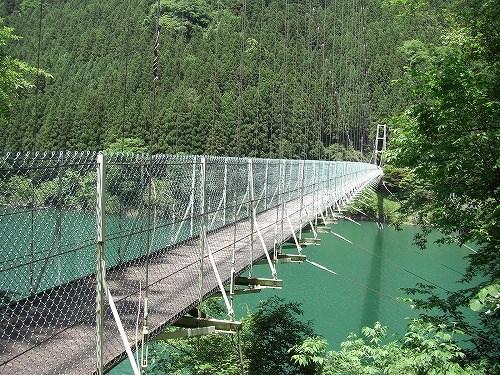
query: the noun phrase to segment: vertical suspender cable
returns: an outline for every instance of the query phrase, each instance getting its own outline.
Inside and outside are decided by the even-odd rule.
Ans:
[[[238,91],[238,113],[236,133],[236,152],[238,160],[237,165],[239,171],[242,164],[240,159],[241,155],[241,138],[240,133],[243,120],[244,103],[243,96],[244,65],[244,58],[246,42],[246,10],[247,4],[246,0],[242,0],[241,25],[240,55],[239,68]],[[251,278],[253,267],[252,250],[251,248],[249,263],[249,275]],[[251,223],[253,222],[250,213],[250,202],[247,207],[247,212],[250,218]],[[236,242],[236,226],[235,224],[234,238],[234,242]],[[250,247],[253,248],[253,243],[251,239]],[[247,185],[248,183],[248,168],[247,170]],[[251,236],[253,236],[253,231],[251,231]],[[243,168],[247,168],[246,164]]]
[[[145,260],[145,286],[144,309],[144,317],[142,337],[141,356],[141,364],[140,369],[142,374],[146,374],[148,365],[148,340],[149,336],[148,321],[149,276],[149,261],[152,244],[152,237],[153,235],[151,225],[151,214],[153,187],[153,163],[152,154],[154,131],[156,108],[156,100],[157,82],[159,78],[158,73],[158,67],[159,57],[158,53],[160,29],[160,0],[157,0],[156,19],[156,26],[154,43],[153,48],[153,62],[152,66],[153,74],[151,108],[151,119],[149,135],[148,166],[147,165],[148,175],[148,231],[148,239],[147,250]]]
[[[330,146],[334,143],[334,129],[335,87],[334,72],[336,60],[335,62],[335,47],[336,37],[335,39],[336,21],[335,2],[333,2],[333,6],[331,3],[330,5],[332,17],[331,22],[332,43],[331,45],[329,66],[327,82],[327,92],[328,104],[329,108],[328,112],[328,120],[329,124],[328,129],[328,140],[327,145]],[[332,148],[327,156],[330,161],[332,160]]]
[[[281,104],[280,127],[280,158],[284,158],[285,154],[284,145],[284,129],[286,121],[285,116],[286,116],[285,109],[286,105],[287,75],[287,70],[288,56],[287,52],[288,44],[288,0],[285,0],[284,26],[284,34],[283,50],[284,56],[282,84],[281,95]]]
[[[280,127],[280,159],[284,159],[284,129],[286,120],[285,117],[286,95],[287,75],[287,68],[288,58],[287,54],[288,42],[288,10],[289,12],[288,0],[285,0],[284,19],[284,35],[283,48],[284,56],[283,73],[281,95],[281,104]],[[280,242],[280,252],[282,247],[282,242],[284,238],[284,228],[285,206],[285,189],[283,189],[281,199],[281,216],[280,221],[281,225]],[[284,162],[282,166],[285,166]],[[285,173],[285,170],[282,172]]]
[[[362,114],[363,119],[362,138],[364,142],[367,137],[366,131],[369,127],[371,122],[370,117],[371,117],[370,108],[370,97],[368,92],[367,77],[367,61],[366,20],[366,7],[365,0],[361,0],[361,7],[362,41],[362,66],[363,76],[362,80],[363,92],[362,103],[363,107]]]
[[[345,147],[346,139],[344,124],[342,102],[345,89],[345,83],[343,79],[343,75],[345,60],[344,41],[345,37],[344,32],[345,32],[344,15],[344,1],[335,1],[336,5],[339,4],[336,12],[339,16],[339,27],[337,28],[338,32],[338,58],[337,62],[338,68],[337,93],[336,92],[337,100],[337,109],[338,113],[337,118],[338,122],[337,129],[337,138],[339,144]]]
[[[39,11],[38,36],[37,59],[36,75],[35,88],[35,119],[34,124],[32,130],[32,149],[33,155],[36,151],[36,145],[38,129],[37,130],[37,125],[40,125],[39,100],[39,88],[41,84],[40,80],[41,72],[41,47],[42,31],[43,9],[43,0],[40,0]]]
[[[123,99],[122,116],[122,120],[120,129],[121,147],[121,151],[123,154],[124,150],[125,124],[127,118],[128,96],[128,76],[129,54],[129,47],[130,25],[129,15],[130,11],[130,0],[128,0],[125,10],[125,17],[127,25],[126,28],[126,36],[124,45],[125,63],[125,70],[123,84]]]
[[[352,120],[353,87],[354,86],[353,79],[352,63],[353,55],[354,42],[353,27],[353,14],[351,6],[355,0],[348,0],[347,9],[347,44],[346,55],[347,59],[346,64],[346,68],[347,90],[346,89],[347,100],[345,104],[346,110],[346,120],[345,124],[348,137],[348,142],[347,147],[350,149],[354,149],[355,147],[353,139],[356,136],[354,136]]]
[[[240,133],[243,120],[244,103],[243,96],[244,65],[244,58],[246,43],[246,10],[247,4],[246,0],[243,0],[242,5],[243,6],[242,11],[241,27],[242,33],[241,31],[240,54],[239,74],[238,99],[238,116],[236,134],[236,149],[238,158],[242,157],[241,156],[241,137]]]
[[[125,9],[125,13],[124,17],[126,20],[127,25],[126,28],[126,36],[124,45],[125,65],[125,70],[123,82],[123,96],[122,119],[120,129],[120,139],[121,143],[120,150],[123,154],[125,144],[124,140],[125,136],[125,123],[128,117],[127,115],[128,99],[128,76],[129,54],[129,47],[130,25],[129,15],[130,11],[130,0],[128,0]],[[118,264],[121,264],[123,260],[122,249],[122,239],[120,235],[117,246],[118,248]],[[124,209],[122,205],[120,205],[120,208],[118,224],[119,232],[122,233],[123,229],[122,220],[124,216],[123,209]]]
[[[241,143],[240,132],[243,119],[243,90],[244,68],[244,59],[246,40],[246,18],[247,4],[246,0],[243,0],[241,27],[240,61],[239,72],[239,99],[238,114],[237,135],[236,133],[237,141],[237,153],[238,159],[237,168],[240,169]],[[243,374],[245,371],[242,354],[240,336],[238,331],[238,350],[240,367]],[[234,227],[233,252],[233,260],[236,244],[236,218],[235,216]],[[253,262],[252,256],[253,250],[250,253],[250,269],[249,274],[251,278]],[[232,271],[232,284],[234,289],[234,281],[235,273]],[[253,236],[253,226],[252,224],[251,236]],[[253,218],[251,215],[250,219],[253,224]],[[253,247],[253,240],[250,246]],[[234,312],[231,317],[232,319],[234,316]],[[249,192],[249,198],[250,196],[250,190]],[[234,262],[233,264],[233,270],[234,268]],[[251,202],[252,206],[253,202]],[[236,199],[235,204],[236,206]]]
[[[318,157],[319,160],[323,159],[323,146],[325,113],[325,105],[324,101],[326,100],[325,89],[324,85],[325,85],[326,74],[325,70],[326,64],[326,46],[327,48],[326,30],[327,0],[324,0],[323,7],[322,37],[322,46],[321,57],[321,75],[320,79],[321,89],[320,107],[319,118],[319,132],[318,146],[319,150]]]
[[[263,130],[262,109],[261,86],[262,70],[261,68],[263,60],[262,57],[262,52],[264,36],[263,32],[264,14],[264,0],[261,0],[260,8],[259,21],[259,29],[258,52],[258,60],[257,65],[258,65],[257,90],[257,114],[256,125],[254,131],[255,136],[254,137],[254,147],[253,152],[256,157],[260,157],[264,155],[268,155],[268,151],[267,147],[262,149],[262,145],[258,145],[258,139],[260,138],[258,132]]]
[[[209,137],[213,141],[217,136],[216,132],[217,116],[217,102],[218,80],[218,42],[220,22],[218,18],[217,20],[214,39],[214,44],[213,75],[212,106],[212,131],[215,135],[213,138]],[[217,17],[219,17],[219,4],[217,1],[216,10]],[[217,154],[220,150],[212,148],[211,154]],[[211,147],[211,144],[206,146]]]
[[[360,5],[359,0],[355,1],[354,8],[356,22],[355,29],[356,33],[355,37],[356,47],[355,49],[356,53],[355,59],[356,63],[356,85],[355,83],[356,91],[356,115],[355,124],[356,122],[357,135],[356,139],[358,143],[357,151],[362,151],[361,128],[361,109],[362,99],[361,101],[362,93],[362,58],[361,54],[362,50],[361,41],[361,9]]]
[[[35,119],[33,123],[31,142],[32,140],[31,151],[34,158],[35,153],[36,153],[37,125],[40,125],[39,104],[39,87],[41,83],[40,80],[41,71],[40,64],[42,30],[43,8],[43,0],[40,0],[39,11],[38,37],[37,58],[37,62],[35,86]],[[34,285],[34,264],[35,260],[34,249],[34,232],[35,228],[34,222],[35,198],[35,181],[32,181],[31,202],[30,219],[31,225],[30,230],[31,234],[30,241],[30,268],[29,272],[30,282],[30,293],[36,293],[36,290],[33,290]]]
[[[304,131],[306,135],[306,142],[304,159],[309,159],[309,128],[312,124],[310,123],[311,115],[311,83],[312,77],[311,70],[312,70],[311,63],[312,47],[311,32],[311,25],[313,17],[314,7],[313,9],[311,0],[309,0],[308,4],[309,10],[305,12],[306,22],[306,57],[307,61],[306,88],[306,120],[304,126]]]
[[[353,44],[351,48],[352,52],[351,62],[352,66],[351,83],[351,89],[353,93],[353,99],[351,105],[353,107],[351,116],[353,137],[353,147],[356,151],[360,149],[359,142],[359,137],[360,133],[359,128],[359,120],[358,116],[359,106],[359,95],[360,89],[358,84],[359,82],[359,74],[358,70],[359,66],[359,61],[358,24],[357,0],[352,0],[351,3],[352,7],[351,8],[350,15],[352,31],[351,30]]]
[[[278,203],[276,206],[275,233],[274,234],[274,254],[278,254],[278,226],[280,213],[281,201],[281,196],[282,192],[281,187],[281,183],[282,161],[280,161],[279,166],[279,171],[280,181],[278,184]],[[276,103],[276,80],[275,80],[277,69],[277,53],[273,53],[273,64],[272,87],[272,95],[271,99],[272,103],[271,108],[272,114],[272,118],[274,118]],[[275,16],[274,32],[273,45],[273,51],[277,51],[278,45],[277,39],[278,29],[278,12],[276,9]],[[274,121],[273,120],[270,126],[271,131],[270,133],[271,143],[274,143],[273,140]],[[275,158],[276,156],[276,148],[272,149]]]

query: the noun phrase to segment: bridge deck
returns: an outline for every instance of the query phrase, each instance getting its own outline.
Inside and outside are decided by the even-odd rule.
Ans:
[[[10,318],[0,322],[2,330],[10,340],[1,337],[2,355],[9,352],[9,362],[5,356],[0,363],[0,374],[20,374],[89,373],[95,371],[96,336],[95,323],[96,297],[95,276],[90,276],[49,290],[18,303],[12,308],[8,305],[2,308],[2,316]],[[149,257],[149,325],[152,337],[161,332],[164,327],[171,324],[197,304],[199,269],[199,247],[198,238],[157,252]],[[145,260],[139,260],[128,266],[121,266],[107,271],[107,280],[128,337],[133,341],[139,304],[139,281],[145,286]],[[236,253],[236,270],[239,275],[248,268],[250,260],[250,222],[248,219],[228,226],[207,235],[208,243],[214,254],[219,271],[226,284],[229,280],[233,245]],[[104,362],[108,370],[124,358],[124,350],[109,306],[106,301],[104,331]],[[275,241],[276,222],[279,215],[276,207],[259,214],[257,218],[265,244],[272,251]],[[217,283],[208,259],[205,254],[203,295],[207,297],[218,290]],[[287,203],[286,208],[294,228],[298,231],[300,224],[300,204],[298,199]],[[265,255],[255,231],[252,263]],[[313,211],[313,196],[304,196],[304,203],[311,217],[317,213]],[[285,220],[283,240],[292,236]],[[278,238],[281,230],[281,223],[278,227]],[[39,344],[33,347],[33,341]]]

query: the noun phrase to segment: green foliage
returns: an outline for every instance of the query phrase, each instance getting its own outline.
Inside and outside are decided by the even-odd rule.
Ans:
[[[161,0],[160,5],[160,23],[161,27],[170,32],[175,33],[182,33],[188,38],[190,38],[195,28],[206,28],[210,22],[210,8],[205,0]],[[156,16],[156,2],[152,7],[152,14]]]
[[[367,220],[371,221],[382,220],[382,222],[391,223],[398,223],[403,220],[399,216],[398,211],[401,205],[397,202],[390,199],[393,197],[387,195],[383,188],[380,186],[377,192],[368,189],[368,190],[363,191],[362,195],[351,205],[347,209],[350,217],[362,220]],[[382,204],[383,212],[381,216],[379,212],[380,204]]]
[[[492,14],[499,9],[487,0],[469,2],[444,2],[408,1],[409,6],[441,25],[441,43],[427,43],[416,40],[405,43],[399,51],[407,60],[404,78],[399,83],[411,93],[411,105],[402,114],[391,121],[391,163],[407,169],[410,173],[400,182],[409,191],[402,202],[402,212],[415,213],[417,222],[423,229],[416,242],[425,247],[426,235],[436,228],[444,235],[438,242],[474,243],[480,248],[469,256],[470,264],[462,281],[475,282],[473,286],[451,293],[444,299],[428,289],[416,288],[412,293],[424,296],[414,300],[417,308],[434,309],[428,318],[437,322],[459,322],[469,336],[474,345],[473,355],[499,362],[498,314],[491,315],[481,314],[477,325],[465,319],[460,308],[471,306],[478,310],[482,305],[480,298],[500,276],[500,169],[499,158],[500,142],[498,121],[500,108],[498,94],[500,90],[499,84],[498,33],[491,30],[499,27],[498,17],[493,21]]]
[[[51,180],[41,182],[35,189],[35,195],[38,203],[44,207],[71,207],[77,210],[83,210],[94,209],[95,203],[95,190],[96,172],[92,171],[84,175],[72,170],[67,170],[61,178],[57,177]]]
[[[352,147],[345,147],[339,144],[333,144],[329,146],[324,150],[325,155],[331,160],[338,160],[359,161],[363,161],[363,155]]]
[[[31,67],[22,61],[12,57],[8,53],[6,49],[7,43],[21,39],[14,34],[14,29],[4,25],[4,19],[0,17],[0,117],[4,118],[9,114],[12,101],[17,94],[19,89],[31,87],[26,77],[27,74],[34,71]]]
[[[325,360],[327,342],[323,339],[319,337],[307,337],[301,344],[293,346],[288,352],[292,354],[291,358],[295,363],[304,368],[306,373],[314,374],[318,373],[322,370]]]
[[[470,301],[470,308],[475,311],[479,311],[484,308],[488,308],[486,314],[491,315],[495,314],[500,308],[500,280],[497,279],[489,285],[480,289],[475,298]]]
[[[7,51],[14,57],[36,66],[38,47],[40,41],[40,65],[53,73],[54,78],[39,77],[36,83],[37,95],[29,90],[21,90],[12,103],[9,121],[1,124],[0,148],[21,151],[34,147],[38,150],[102,150],[121,139],[142,139],[153,153],[182,153],[239,156],[364,160],[372,151],[372,125],[397,112],[407,101],[400,88],[390,82],[401,77],[403,61],[392,47],[411,36],[435,35],[419,28],[423,23],[421,17],[396,18],[393,7],[381,7],[383,0],[366,0],[363,9],[342,1],[320,2],[289,2],[288,9],[279,1],[249,1],[246,10],[246,30],[242,33],[242,7],[233,1],[181,0],[162,0],[160,7],[159,75],[154,123],[151,114],[151,54],[156,16],[156,2],[143,0],[121,1],[76,0],[44,2],[40,21],[40,1],[10,0],[4,5],[5,17],[22,38],[9,43]],[[118,151],[134,145],[113,145]],[[42,21],[42,33],[39,40],[38,22]]]
[[[495,198],[498,194],[499,170],[497,151],[500,147],[500,140],[495,124],[498,112],[498,102],[492,97],[494,82],[492,69],[481,57],[483,51],[477,40],[463,30],[449,34],[445,45],[425,48],[433,62],[409,68],[409,82],[414,88],[415,105],[403,115],[394,121],[393,158],[395,162],[412,170],[412,183],[417,189],[406,201],[405,210],[420,212],[420,225],[430,221],[445,233],[458,239],[460,243],[474,241],[483,244],[495,240],[491,232],[497,220],[493,215],[497,206]]]
[[[151,367],[147,372],[153,374],[191,374],[224,375],[237,375],[241,374],[241,370],[238,357],[236,344],[232,336],[226,335],[209,335],[191,339],[177,339],[171,340],[167,343],[161,341],[153,344],[150,348],[151,352]]]
[[[240,333],[244,372],[240,365],[238,340],[236,336],[219,334],[187,339],[178,339],[155,343],[150,348],[151,352],[152,374],[182,374],[239,375],[243,373],[254,374],[284,375],[289,374],[313,374],[314,365],[305,370],[301,366],[290,359],[289,350],[299,354],[309,355],[310,351],[300,344],[306,337],[314,335],[309,322],[302,322],[299,318],[303,313],[299,303],[285,301],[278,297],[272,297],[265,301],[261,301],[259,308],[255,313],[251,312],[243,319],[243,329]],[[210,312],[217,317],[224,318],[225,312],[219,300],[204,302],[203,310]],[[322,351],[318,350],[315,356],[319,356]]]
[[[34,188],[32,182],[30,178],[19,175],[16,175],[9,178],[7,185],[7,187],[4,191],[8,192],[8,194],[5,198],[8,205],[13,207],[20,206],[25,206],[26,207],[32,205],[34,200],[33,192]]]
[[[383,168],[384,175],[383,176],[383,184],[385,188],[385,195],[389,194],[399,198],[403,197],[407,193],[404,185],[406,179],[410,176],[410,172],[406,168],[402,168],[389,164],[385,164]]]
[[[133,153],[142,154],[147,152],[148,148],[144,141],[139,138],[123,138],[111,143],[108,147],[104,150],[109,153]]]
[[[261,302],[256,313],[250,312],[244,320],[245,329],[242,335],[245,356],[249,361],[248,374],[263,374],[276,375],[301,373],[298,366],[290,360],[289,349],[299,344],[307,337],[314,335],[310,322],[302,322],[298,317],[303,314],[300,303],[292,302],[286,302],[281,298],[276,296]]]
[[[410,323],[403,337],[388,337],[388,329],[377,322],[373,328],[365,326],[362,330],[363,337],[359,337],[353,333],[349,335],[347,341],[341,342],[341,350],[324,353],[325,342],[317,338],[308,338],[300,345],[293,349],[300,352],[291,357],[303,366],[317,365],[315,374],[331,375],[336,374],[351,375],[369,374],[486,374],[495,369],[496,365],[483,362],[473,365],[462,365],[465,355],[463,351],[453,340],[454,335],[461,332],[442,326],[437,326],[418,318]]]

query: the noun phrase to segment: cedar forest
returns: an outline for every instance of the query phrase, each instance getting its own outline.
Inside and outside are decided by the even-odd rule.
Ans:
[[[153,48],[157,18],[157,2],[152,0],[45,0],[4,0],[0,8],[0,149],[7,151],[89,150],[368,161],[373,153],[376,124],[387,123],[390,130],[384,180],[401,202],[398,213],[423,228],[415,242],[425,248],[426,235],[437,228],[443,235],[440,242],[476,243],[478,251],[469,257],[469,266],[463,280],[474,284],[443,298],[436,295],[428,284],[406,290],[411,304],[422,316],[409,324],[405,336],[391,338],[382,324],[364,328],[361,336],[351,335],[338,351],[327,351],[326,343],[300,320],[301,305],[273,298],[245,318],[241,359],[229,337],[203,337],[200,341],[176,340],[174,344],[157,343],[152,346],[152,373],[195,374],[249,374],[498,373],[500,338],[498,329],[500,285],[500,188],[499,63],[500,3],[494,0],[160,0],[158,80],[153,83]],[[478,325],[463,319],[463,307],[477,311]],[[465,333],[470,340],[465,348],[454,342],[455,333]],[[214,316],[221,312],[218,304],[206,303],[206,309]],[[269,347],[279,348],[270,356]],[[467,330],[459,332],[454,323]]]
[[[242,26],[242,3],[231,1],[162,1],[159,46],[159,79],[157,83],[155,121],[151,136],[152,56],[155,22],[155,1],[89,1],[82,7],[71,1],[48,1],[44,7],[39,41],[39,1],[6,1],[4,8],[5,20],[21,38],[13,45],[16,57],[34,66],[39,66],[50,75],[41,75],[35,87],[21,91],[3,128],[2,150],[99,150],[125,138],[148,146],[152,135],[152,152],[268,157],[311,158],[339,157],[339,145],[369,153],[373,148],[373,125],[403,110],[406,96],[390,82],[401,77],[404,61],[394,48],[401,42],[420,34],[426,39],[435,34],[426,26],[424,18],[396,14],[396,10],[377,1],[328,2],[325,9],[322,1],[308,2],[290,1],[286,9],[283,1],[247,1],[245,21]]]

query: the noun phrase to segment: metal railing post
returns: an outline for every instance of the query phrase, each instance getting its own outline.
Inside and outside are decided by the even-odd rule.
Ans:
[[[302,240],[302,232],[304,201],[304,193],[305,173],[305,160],[302,160],[301,167],[301,194],[300,204],[299,225],[299,240]]]
[[[254,195],[253,172],[253,165],[252,160],[250,157],[248,160],[248,181],[249,195],[251,216],[250,221],[250,262],[249,277],[252,278],[253,264],[254,240],[254,231],[255,227],[254,218],[255,206]]]
[[[327,186],[327,201],[326,203],[329,208],[331,205],[331,171],[332,163],[330,160],[328,163],[328,167]],[[327,214],[328,212],[328,207],[327,209]]]
[[[312,209],[314,217],[314,225],[317,226],[317,211],[316,207],[317,193],[317,165],[318,161],[313,161],[313,205]]]
[[[281,196],[281,216],[280,221],[281,225],[280,242],[280,251],[284,238],[284,229],[285,207],[285,197],[286,191],[285,193],[286,177],[286,160],[282,159],[281,163],[282,167],[282,171],[281,180],[282,188],[280,196]]]
[[[203,275],[204,269],[204,260],[206,241],[205,213],[205,203],[206,181],[206,162],[205,157],[201,157],[200,174],[201,191],[200,200],[200,225],[199,232],[200,230],[199,251],[199,283],[198,300],[199,304],[198,306],[199,316],[200,314],[201,305],[203,297],[203,285],[204,279]]]
[[[96,186],[97,190],[96,213],[97,231],[96,236],[97,248],[98,252],[97,257],[97,301],[96,313],[97,333],[96,357],[97,371],[98,375],[103,374],[103,335],[104,313],[105,278],[104,247],[104,243],[105,233],[104,229],[105,201],[106,182],[105,173],[105,157],[101,152],[97,157],[97,182]]]
[[[225,158],[224,161],[224,178],[223,197],[223,224],[225,227],[226,223],[226,219],[227,199],[227,185],[228,175],[227,158]]]
[[[196,164],[197,158],[195,155],[193,158],[192,179],[191,191],[190,202],[191,205],[190,210],[190,238],[193,237],[194,229],[194,206],[196,181]]]
[[[269,159],[266,159],[265,179],[264,186],[264,198],[265,202],[264,206],[267,211],[268,207],[268,175],[269,163]]]

